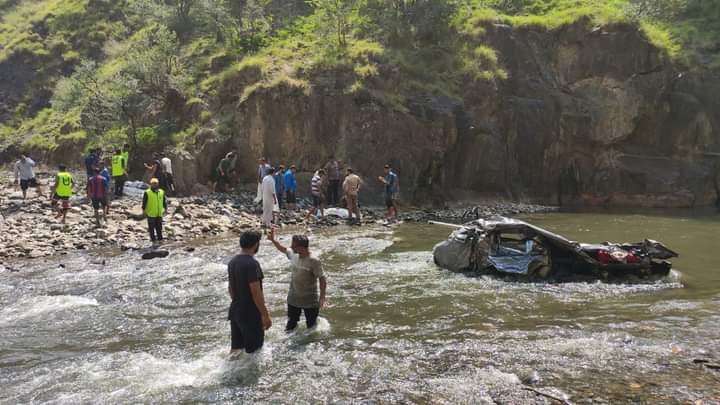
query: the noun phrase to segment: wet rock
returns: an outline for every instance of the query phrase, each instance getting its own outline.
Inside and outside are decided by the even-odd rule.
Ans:
[[[142,254],[141,258],[144,260],[149,260],[157,258],[164,258],[168,256],[169,255],[169,251],[165,250],[152,250],[154,251],[147,252],[143,254]]]

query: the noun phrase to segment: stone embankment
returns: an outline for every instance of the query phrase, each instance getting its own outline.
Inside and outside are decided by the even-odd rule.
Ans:
[[[111,200],[111,208],[107,221],[97,226],[91,204],[84,195],[75,195],[71,201],[71,207],[64,225],[56,218],[49,198],[48,179],[40,179],[44,193],[39,197],[35,189],[28,190],[28,200],[23,200],[19,189],[15,189],[8,175],[0,187],[0,245],[4,247],[0,252],[0,258],[35,258],[63,254],[76,250],[115,250],[142,249],[150,246],[146,224],[141,208],[141,189],[128,189],[130,195]],[[169,199],[168,208],[164,223],[165,243],[188,242],[195,239],[237,234],[247,229],[260,227],[259,205],[253,202],[255,195],[247,191],[235,194],[213,194]],[[415,210],[403,212],[399,220],[409,222],[423,222],[433,220],[459,223],[479,216],[506,215],[545,211],[551,208],[525,204],[497,202],[471,209]],[[279,226],[292,226],[316,228],[346,224],[342,210],[330,210],[328,215],[306,221],[305,216],[310,205],[308,199],[300,198],[295,211],[283,210],[278,217]],[[362,208],[363,224],[388,224],[383,221],[384,208]]]

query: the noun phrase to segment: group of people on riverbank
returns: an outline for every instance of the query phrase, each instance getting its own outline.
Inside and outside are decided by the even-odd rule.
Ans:
[[[343,167],[343,163],[332,157],[325,165],[314,172],[310,184],[310,195],[313,204],[305,216],[307,220],[316,215],[323,216],[326,207],[347,207],[349,224],[360,224],[359,193],[365,182],[349,167]],[[96,225],[101,227],[101,221],[107,221],[110,209],[110,186],[114,183],[114,199],[124,196],[125,184],[128,179],[130,158],[129,145],[125,144],[122,148],[116,148],[109,159],[104,159],[100,148],[90,150],[84,157],[86,176],[85,190],[93,208]],[[265,158],[260,158],[256,173],[258,192],[255,202],[262,207],[261,223],[267,229],[278,224],[278,216],[281,209],[296,210],[298,185],[296,177],[297,169],[295,165],[272,167]],[[162,153],[154,153],[151,161],[143,164],[149,176],[149,186],[143,194],[142,209],[148,221],[148,233],[151,241],[163,241],[163,217],[167,211],[167,195],[174,192],[174,182],[171,159]],[[50,198],[58,219],[64,224],[70,207],[70,200],[78,186],[82,187],[84,182],[78,183],[65,165],[59,165],[50,190]],[[378,179],[384,186],[385,203],[387,208],[386,220],[396,219],[399,188],[398,177],[389,165],[385,165],[384,172]],[[22,189],[23,200],[27,198],[27,188],[35,187],[41,195],[42,189],[33,172],[36,163],[30,157],[22,155],[15,165],[15,184]],[[216,190],[227,191],[231,184],[237,155],[229,151],[217,166]]]
[[[86,189],[87,197],[93,207],[96,225],[101,226],[100,217],[106,222],[110,208],[110,186],[112,181],[114,188],[114,198],[121,198],[124,194],[124,186],[129,174],[129,145],[125,144],[122,148],[116,148],[109,159],[110,167],[108,167],[108,159],[104,159],[100,148],[91,149],[83,158],[86,172]],[[168,157],[160,153],[155,153],[151,162],[144,164],[150,178],[149,182],[150,186],[144,193],[142,207],[148,221],[148,232],[152,242],[162,240],[162,218],[167,207],[166,190],[174,191],[174,182],[172,172],[172,163]],[[59,164],[50,191],[50,198],[57,217],[63,225],[70,207],[70,200],[76,190],[76,186],[80,186],[64,164]],[[34,173],[35,161],[26,155],[21,155],[14,167],[14,185],[21,188],[24,201],[27,197],[27,189],[36,188],[38,196],[42,196],[42,188]]]
[[[343,164],[332,156],[325,165],[314,172],[310,182],[310,195],[312,199],[312,206],[306,214],[306,221],[315,215],[323,216],[326,207],[342,207],[348,210],[348,223],[360,225],[361,216],[359,206],[359,196],[361,188],[365,183],[350,166],[345,168],[343,177]],[[297,169],[295,165],[286,166],[282,164],[276,167],[271,166],[265,158],[260,158],[257,168],[257,189],[256,203],[262,203],[262,222],[265,227],[270,227],[277,222],[277,214],[282,209],[294,210],[297,202],[297,181],[296,177]],[[386,219],[393,220],[397,218],[398,212],[399,186],[399,178],[389,165],[384,165],[384,175],[378,177],[378,181],[384,185],[384,199],[387,210]]]
[[[258,231],[245,231],[240,238],[240,252],[228,263],[228,291],[231,301],[228,313],[228,319],[231,325],[231,353],[242,351],[252,353],[262,348],[264,341],[264,331],[272,327],[272,320],[267,309],[262,285],[264,277],[261,265],[255,258],[260,246],[261,236]],[[308,239],[305,235],[294,235],[289,248],[281,244],[275,237],[274,228],[270,228],[268,238],[277,250],[289,259],[291,266],[291,277],[287,300],[287,323],[285,327],[286,333],[296,329],[302,313],[304,313],[307,329],[313,328],[316,324],[319,313],[326,303],[327,282],[321,262],[311,254]]]

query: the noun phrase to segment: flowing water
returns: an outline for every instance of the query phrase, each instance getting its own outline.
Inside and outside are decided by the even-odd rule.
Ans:
[[[195,252],[174,251],[169,258],[142,262],[134,252],[104,257],[75,253],[62,258],[14,263],[0,272],[0,402],[113,403],[132,402],[369,403],[489,403],[502,390],[523,392],[521,380],[531,375],[536,388],[566,394],[574,403],[720,403],[720,374],[693,363],[694,358],[708,358],[720,363],[720,247],[719,216],[679,214],[637,215],[633,214],[539,214],[525,218],[576,240],[591,242],[660,239],[682,256],[674,261],[676,273],[664,281],[641,284],[570,283],[564,284],[511,283],[484,277],[470,277],[437,269],[432,263],[431,246],[446,237],[449,230],[431,225],[404,224],[396,228],[332,229],[316,233],[310,241],[324,263],[329,282],[329,302],[315,331],[302,329],[288,336],[283,330],[285,301],[289,280],[285,259],[264,241],[258,257],[265,271],[265,293],[274,322],[261,353],[228,360],[229,336],[226,264],[237,249],[235,239],[200,244]]]

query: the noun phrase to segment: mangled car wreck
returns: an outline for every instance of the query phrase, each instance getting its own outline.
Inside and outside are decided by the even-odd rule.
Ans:
[[[576,280],[580,278],[608,279],[632,276],[643,278],[667,276],[671,269],[671,263],[665,260],[679,255],[652,239],[636,243],[614,243],[590,244],[578,243],[523,221],[502,217],[496,217],[491,219],[480,219],[461,225],[450,225],[456,228],[447,240],[437,244],[433,249],[434,261],[438,266],[455,272],[478,272],[484,274],[507,275],[532,279],[567,280]]]

